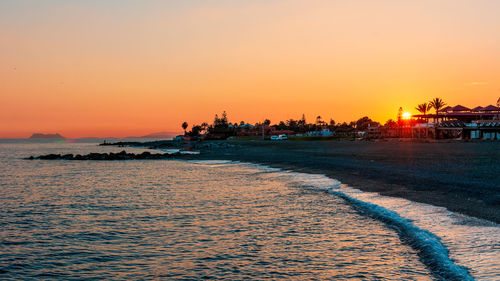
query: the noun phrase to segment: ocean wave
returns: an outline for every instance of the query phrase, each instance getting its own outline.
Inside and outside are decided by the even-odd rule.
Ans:
[[[409,220],[400,216],[394,212],[377,205],[359,200],[349,196],[342,192],[330,189],[328,192],[344,199],[352,205],[359,211],[371,217],[383,222],[388,226],[396,230],[400,235],[403,241],[407,243],[417,250],[424,264],[429,267],[434,274],[439,278],[445,280],[473,280],[466,267],[455,264],[450,258],[448,249],[441,243],[441,239],[436,235],[426,230],[418,228]]]
[[[432,271],[436,278],[446,280],[492,280],[500,278],[500,270],[496,264],[500,240],[499,226],[492,222],[451,212],[445,208],[415,202],[401,198],[382,196],[376,193],[366,192],[344,185],[339,181],[320,174],[310,174],[283,170],[259,164],[219,160],[213,161],[205,160],[196,162],[203,165],[241,165],[281,177],[287,177],[303,186],[317,188],[344,199],[358,211],[383,223],[398,232],[403,242],[409,245],[418,252],[422,261]]]
[[[329,193],[342,198],[352,205],[355,209],[364,214],[380,221],[398,232],[403,242],[408,244],[418,252],[423,263],[430,268],[436,278],[444,280],[474,280],[471,276],[467,267],[463,265],[456,264],[454,260],[450,258],[449,251],[437,235],[425,229],[420,228],[414,225],[410,219],[401,216],[395,212],[378,205],[355,198],[355,194],[366,194],[360,190],[346,187],[339,181],[320,174],[310,174],[287,171],[263,165],[250,163],[246,163],[247,166],[265,171],[271,173],[278,173],[304,185],[324,190]],[[212,164],[215,162],[209,161],[200,161],[199,164]],[[222,163],[229,166],[233,161],[226,161]],[[243,164],[239,161],[237,164]]]

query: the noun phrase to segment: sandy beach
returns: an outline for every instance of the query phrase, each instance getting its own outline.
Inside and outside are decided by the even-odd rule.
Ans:
[[[451,211],[485,219],[500,223],[500,142],[467,143],[463,142],[431,143],[422,143],[391,141],[385,142],[339,141],[230,141],[228,142],[201,142],[194,145],[194,149],[199,149],[202,154],[190,156],[197,159],[222,159],[258,163],[293,171],[322,174],[339,180],[345,184],[365,191],[376,192],[388,196],[400,197],[419,202],[445,207]]]

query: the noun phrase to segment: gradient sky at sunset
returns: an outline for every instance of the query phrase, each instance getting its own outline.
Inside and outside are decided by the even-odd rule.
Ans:
[[[500,0],[431,0],[427,1],[373,0],[326,1],[262,0],[235,1],[223,0],[204,1],[90,0],[0,0],[0,137],[27,137],[34,132],[53,133],[57,132],[69,137],[142,135],[159,131],[181,131],[180,125],[184,120],[190,124],[213,120],[214,114],[226,110],[231,122],[247,121],[253,123],[269,118],[274,122],[291,118],[300,118],[303,112],[311,122],[319,114],[326,120],[351,121],[366,115],[382,123],[395,117],[400,106],[414,114],[416,104],[441,96],[448,104],[471,106],[494,104],[500,95]]]

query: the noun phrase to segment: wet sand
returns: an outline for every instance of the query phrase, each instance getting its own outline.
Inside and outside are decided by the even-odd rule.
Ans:
[[[400,197],[419,202],[445,207],[451,211],[486,219],[500,224],[500,142],[467,143],[463,142],[437,143],[422,143],[393,141],[385,142],[344,141],[230,141],[228,142],[204,142],[195,144],[195,149],[200,149],[202,153],[192,158],[199,159],[222,159],[258,163],[293,171],[323,174],[339,180],[345,184],[365,191],[376,192],[388,196]]]

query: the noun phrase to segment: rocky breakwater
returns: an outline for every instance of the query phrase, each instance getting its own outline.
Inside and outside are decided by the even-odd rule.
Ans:
[[[186,159],[191,157],[187,154],[175,153],[157,153],[143,152],[139,154],[131,153],[127,153],[126,151],[122,151],[118,153],[90,153],[85,155],[75,154],[77,155],[69,154],[51,154],[36,156],[31,156],[24,159],[33,160],[37,159],[42,160],[103,160],[107,161],[114,160],[146,160],[169,159],[176,159],[181,158]]]

